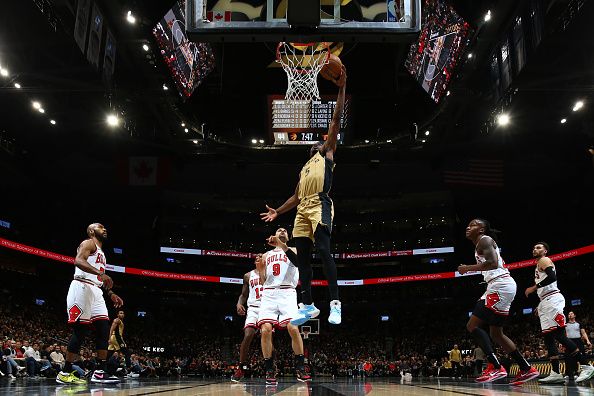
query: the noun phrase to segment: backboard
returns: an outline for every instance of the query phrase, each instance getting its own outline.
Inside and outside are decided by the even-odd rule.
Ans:
[[[300,0],[186,0],[187,30],[188,39],[198,42],[328,42],[336,41],[347,42],[409,42],[415,40],[421,27],[421,0],[321,0],[321,25],[314,28],[293,28],[287,24],[286,13],[288,1]]]

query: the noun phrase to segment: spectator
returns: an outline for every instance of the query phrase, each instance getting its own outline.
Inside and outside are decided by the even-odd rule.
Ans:
[[[42,359],[39,350],[39,343],[35,342],[32,347],[28,348],[25,352],[25,358],[27,370],[28,375],[33,377],[39,373],[43,372],[52,366],[47,359]]]
[[[60,346],[58,346],[54,344],[53,352],[51,352],[50,357],[52,365],[54,365],[58,366],[60,370],[64,367],[65,361],[64,355],[62,353],[59,347]]]
[[[484,351],[478,346],[477,345],[474,349],[473,354],[474,362],[475,360],[476,375],[480,375],[481,374],[483,370],[483,366],[485,358],[486,357]]]

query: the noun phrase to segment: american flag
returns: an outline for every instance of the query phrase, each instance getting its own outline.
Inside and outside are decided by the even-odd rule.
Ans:
[[[444,166],[443,174],[444,182],[451,185],[461,185],[497,188],[503,187],[504,183],[504,170],[503,161],[498,159],[481,159],[471,158],[469,159],[462,159],[447,161]]]

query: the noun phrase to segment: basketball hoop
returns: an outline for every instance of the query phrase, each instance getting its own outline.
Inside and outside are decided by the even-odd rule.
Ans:
[[[324,65],[327,64],[330,54],[328,42],[308,43],[296,43],[280,42],[277,47],[277,57],[276,62],[280,63],[287,75],[288,83],[285,99],[293,101],[303,101],[310,102],[314,99],[320,98],[317,82],[317,78],[318,74]]]

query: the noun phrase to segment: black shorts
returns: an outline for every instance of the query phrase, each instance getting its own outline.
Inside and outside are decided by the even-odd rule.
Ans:
[[[505,324],[508,315],[502,315],[497,313],[490,309],[485,306],[485,300],[480,298],[477,302],[472,314],[485,322],[489,325],[501,327]]]

